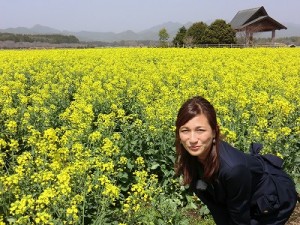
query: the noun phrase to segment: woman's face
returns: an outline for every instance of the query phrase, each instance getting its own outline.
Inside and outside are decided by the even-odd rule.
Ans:
[[[206,158],[211,148],[213,139],[215,137],[215,133],[210,126],[206,117],[204,114],[199,114],[190,120],[185,124],[179,128],[179,136],[181,143],[184,147],[189,153],[190,155],[198,157],[198,161],[199,160],[203,162]]]

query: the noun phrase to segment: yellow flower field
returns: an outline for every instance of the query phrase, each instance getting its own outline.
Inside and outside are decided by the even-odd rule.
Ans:
[[[183,200],[182,189],[173,174],[174,150],[174,127],[177,111],[183,101],[195,95],[202,95],[211,101],[216,108],[222,132],[230,143],[247,152],[251,142],[261,142],[264,146],[264,151],[281,155],[284,159],[286,169],[299,185],[300,111],[300,48],[219,49],[131,48],[102,49],[11,50],[0,50],[0,224],[151,224],[146,221],[157,221],[163,224],[176,224],[175,212]]]

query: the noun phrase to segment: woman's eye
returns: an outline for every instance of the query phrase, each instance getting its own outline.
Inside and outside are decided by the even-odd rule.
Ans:
[[[182,133],[187,133],[189,131],[187,130],[181,130]]]
[[[202,129],[198,129],[196,130],[198,133],[203,132],[205,131]]]

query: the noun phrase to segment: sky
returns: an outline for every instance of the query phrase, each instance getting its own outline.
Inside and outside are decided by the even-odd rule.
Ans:
[[[269,16],[281,23],[289,23],[300,24],[300,15],[299,11],[300,5],[300,0],[217,0],[115,0],[0,0],[0,29],[20,27],[25,27],[30,28],[37,24],[57,29],[77,32],[82,31],[113,32],[122,32],[128,30],[139,32],[167,22],[177,22],[183,24],[190,22],[204,22],[209,24],[216,19],[223,19],[229,23],[239,10],[254,8],[264,6]]]

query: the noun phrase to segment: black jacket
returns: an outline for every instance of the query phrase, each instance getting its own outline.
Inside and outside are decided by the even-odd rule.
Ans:
[[[293,182],[285,172],[281,168],[282,164],[281,159],[275,156],[269,155],[262,156],[258,154],[262,146],[258,145],[252,145],[251,154],[246,154],[234,148],[225,142],[220,142],[219,151],[220,149],[220,167],[217,179],[206,187],[202,185],[201,177],[191,183],[191,190],[206,204],[212,215],[216,223],[221,225],[234,224],[238,225],[271,224],[284,224],[288,219],[296,204],[296,195],[295,186]]]

